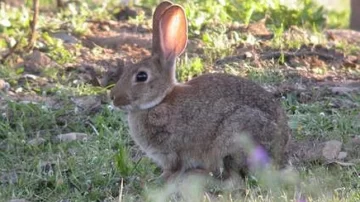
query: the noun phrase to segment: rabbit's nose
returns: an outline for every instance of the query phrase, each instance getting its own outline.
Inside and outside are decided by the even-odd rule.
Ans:
[[[130,104],[130,100],[128,96],[120,91],[120,92],[112,90],[110,94],[110,98],[115,106],[123,106],[128,105]]]

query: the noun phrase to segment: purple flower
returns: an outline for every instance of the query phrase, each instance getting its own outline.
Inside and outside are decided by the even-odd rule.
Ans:
[[[270,160],[270,159],[267,153],[263,147],[259,145],[257,146],[251,150],[249,155],[248,158],[248,166],[249,164],[250,168],[255,169],[262,168],[269,164]]]
[[[301,197],[295,202],[307,202],[306,198],[302,197]]]

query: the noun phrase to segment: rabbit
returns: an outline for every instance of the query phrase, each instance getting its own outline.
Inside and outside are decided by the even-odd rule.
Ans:
[[[285,152],[291,135],[287,122],[287,117],[279,101],[270,93],[254,82],[234,75],[219,73],[203,74],[185,83],[178,83],[176,79],[176,60],[184,51],[187,44],[187,20],[183,8],[168,1],[163,1],[157,6],[153,15],[152,52],[150,57],[139,62],[123,68],[117,82],[110,92],[113,105],[127,112],[130,135],[137,145],[156,163],[162,168],[161,176],[166,180],[172,179],[188,172],[211,173],[217,178],[227,179],[236,173],[242,176],[247,175],[249,168],[245,137],[263,148],[269,155],[273,163],[279,168],[283,167],[287,160]]]

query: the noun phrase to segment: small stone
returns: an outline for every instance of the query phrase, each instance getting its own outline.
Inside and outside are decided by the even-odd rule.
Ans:
[[[21,87],[20,87],[16,89],[15,92],[15,93],[19,93],[23,92],[23,88]]]
[[[22,77],[26,79],[33,80],[38,80],[39,78],[39,76],[32,74],[24,74]]]
[[[327,160],[333,160],[337,158],[341,150],[342,144],[342,142],[336,140],[333,140],[325,142],[325,145],[323,149],[322,148],[322,153],[323,157]]]
[[[84,133],[80,133],[72,132],[73,133],[61,134],[57,136],[56,136],[55,140],[61,142],[70,142],[78,140],[82,141],[86,141],[88,139],[88,135]]]
[[[29,141],[28,142],[29,145],[34,146],[38,146],[46,142],[46,140],[42,138],[36,138],[32,139]]]
[[[247,51],[247,52],[244,53],[245,57],[248,58],[252,58],[253,56],[253,54],[252,53]]]
[[[349,55],[345,57],[347,58],[346,59],[351,62],[355,62],[355,64],[358,60],[358,56],[353,55]]]
[[[11,85],[2,79],[0,79],[0,91],[8,92],[7,91],[9,90],[10,86]]]
[[[78,42],[77,38],[76,38],[65,32],[56,32],[58,33],[54,33],[51,35],[55,38],[57,38],[61,40],[65,43],[73,43],[73,44]]]
[[[347,156],[347,152],[339,152],[338,156],[337,157],[338,160],[342,160],[346,158]]]
[[[106,31],[110,31],[111,29],[109,25],[105,24],[101,24],[100,27],[101,30]]]

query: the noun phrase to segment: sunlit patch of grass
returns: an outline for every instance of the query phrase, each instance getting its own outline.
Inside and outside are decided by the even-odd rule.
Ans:
[[[328,11],[327,18],[327,23],[329,28],[348,28],[349,26],[349,24],[348,20],[350,17],[350,11],[348,10],[344,10],[346,11]]]
[[[45,68],[42,73],[43,76],[47,78],[49,78],[53,80],[57,80],[60,72],[59,67],[47,67],[49,68]]]
[[[349,43],[344,41],[340,41],[335,44],[335,48],[339,50],[344,52],[346,54],[356,54],[360,51],[360,47],[355,43]]]
[[[336,139],[344,141],[348,141],[351,136],[359,133],[360,129],[360,123],[357,118],[360,112],[360,109],[337,109],[333,108],[330,98],[324,98],[324,100],[312,103],[303,104],[297,103],[293,101],[287,103],[287,108],[292,112],[291,119],[291,124],[294,130],[295,137],[301,138],[330,139]],[[290,101],[292,96],[290,93],[288,99]]]
[[[241,62],[243,63],[230,63],[225,65],[224,69],[225,73],[237,75],[243,77],[245,77],[256,82],[260,84],[278,84],[284,81],[285,79],[284,73],[279,69],[278,69],[275,64],[275,67],[254,67],[250,65],[246,62]]]
[[[132,18],[131,17],[128,21],[129,23],[137,26],[141,25],[145,25],[149,26],[152,22],[152,19],[147,17],[145,14],[145,12],[140,12],[136,17]]]
[[[333,201],[340,201],[347,200],[352,201],[352,197],[357,191],[360,182],[358,178],[351,177],[356,173],[356,167],[348,167],[332,166],[328,167],[322,166],[311,166],[313,167],[300,169],[301,178],[303,179],[301,186],[305,193],[312,198],[316,199],[320,201],[325,199]]]
[[[75,35],[83,35],[89,31],[88,20],[111,20],[111,17],[108,6],[110,6],[111,2],[107,1],[95,6],[86,2],[76,2],[67,3],[66,6],[54,15],[43,15],[41,12],[38,19],[37,29],[38,33],[37,42],[34,47],[41,49],[47,49],[51,50],[49,54],[58,62],[61,64],[69,62],[76,54],[70,52],[68,49],[61,46],[60,40],[51,38],[48,33],[55,32],[59,30],[65,30]],[[21,45],[18,45],[18,51],[27,46],[27,40],[29,32],[31,17],[32,1],[27,1],[26,6],[18,7],[14,7],[2,6],[0,9],[0,14],[2,20],[0,22],[0,32],[8,37],[8,41],[1,37],[1,48],[13,47],[19,40]],[[48,0],[39,2],[46,6],[49,1]],[[44,44],[40,42],[46,42]]]
[[[14,68],[9,68],[8,66],[4,65],[1,65],[0,63],[0,77],[4,79],[8,79],[12,77],[16,77],[18,74],[15,70]],[[22,73],[21,71],[20,74]]]
[[[259,83],[271,84],[275,84],[283,82],[285,79],[284,75],[283,74],[280,70],[274,69],[262,68],[258,69],[254,68],[249,68],[247,72],[247,77],[250,79],[255,81]]]
[[[212,1],[206,0],[208,1],[184,1],[185,12],[189,20],[189,28],[190,34],[196,35],[200,35],[202,29],[205,25],[209,25],[213,23],[225,24],[226,23],[231,22],[231,18],[228,14],[226,7],[227,1]],[[200,9],[193,9],[198,8]]]
[[[202,59],[197,57],[192,58],[188,58],[187,55],[181,60],[180,61],[177,70],[177,79],[178,77],[180,81],[187,81],[193,78],[193,77],[200,76],[204,71],[204,63]]]
[[[79,50],[82,46],[79,44],[75,44],[72,49],[72,50],[65,46],[62,40],[53,38],[49,36],[49,34],[45,32],[42,36],[46,44],[47,48],[48,56],[52,59],[58,63],[62,65],[63,64],[70,63],[74,61],[75,61],[76,57],[79,56]]]
[[[186,9],[187,16],[189,16],[191,30],[197,34],[205,24],[210,24],[215,21],[222,24],[233,21],[237,21],[246,24],[262,19],[268,13],[271,17],[271,24],[278,26],[283,25],[287,28],[292,25],[298,25],[298,26],[311,28],[313,26],[323,27],[326,21],[325,17],[326,11],[323,7],[310,0],[297,2],[297,8],[289,8],[288,6],[281,4],[279,0],[265,1],[253,1],[249,0],[243,1],[233,0],[235,1],[199,1],[185,2],[181,1],[178,3],[183,3]],[[200,8],[195,10],[194,7]]]
[[[271,45],[269,45],[273,48],[277,48],[281,50],[285,50],[292,49],[292,48],[299,49],[301,46],[306,45],[326,44],[328,41],[324,35],[316,26],[310,31],[307,29],[299,28],[295,27],[288,29],[286,29],[282,26],[278,27],[272,26],[271,28],[274,34],[274,38],[270,41]]]
[[[236,35],[230,38],[226,35],[226,27],[218,28],[218,29],[204,33],[202,36],[202,41],[203,41],[205,45],[204,50],[204,54],[207,58],[208,59],[210,64],[216,60],[232,54],[234,50],[234,45],[240,41],[240,36]]]
[[[58,85],[58,93],[60,94],[77,96],[94,95],[105,94],[107,90],[101,87],[93,86],[89,84],[86,84],[82,83],[76,84],[76,80],[75,83],[75,84],[71,86],[66,86]]]
[[[25,29],[29,27],[29,20],[28,22],[30,15],[29,10],[25,7],[17,7],[1,6],[0,9],[0,14],[1,18],[0,25],[0,33],[4,33],[10,36],[21,34],[25,32],[24,28]]]
[[[57,120],[57,118],[61,117],[69,113],[72,113],[70,108],[64,108],[60,110],[56,111],[49,111],[48,107],[44,105],[33,103],[21,103],[9,102],[6,109],[5,114],[5,120],[8,125],[4,129],[3,133],[7,130],[15,131],[13,132],[18,133],[22,133],[22,135],[28,135],[32,134],[32,136],[36,136],[37,132],[49,130],[58,131],[59,127]],[[75,119],[78,117],[72,117]]]

